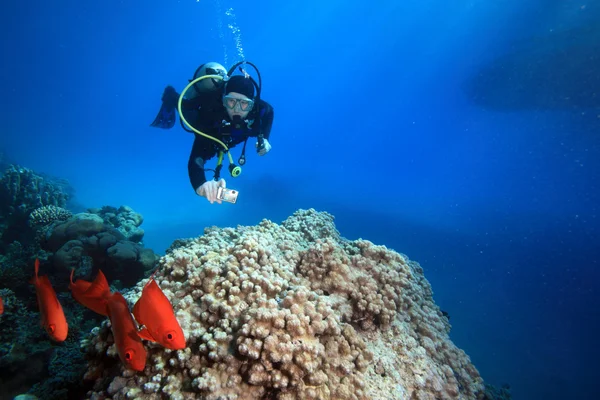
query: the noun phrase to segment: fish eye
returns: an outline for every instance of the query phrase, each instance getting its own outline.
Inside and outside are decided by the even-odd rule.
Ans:
[[[174,332],[172,331],[170,331],[165,334],[165,337],[167,341],[170,341],[174,340],[175,336]]]
[[[48,327],[48,329],[50,333],[54,333],[56,328],[54,324],[50,324]]]
[[[136,352],[135,350],[131,348],[126,348],[124,356],[126,361],[132,361],[134,358],[136,354]]]

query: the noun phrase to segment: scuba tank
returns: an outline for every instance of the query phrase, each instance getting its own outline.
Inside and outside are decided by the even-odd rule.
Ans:
[[[224,79],[227,77],[227,71],[224,66],[216,62],[209,62],[199,66],[196,70],[193,77],[189,82],[192,82],[205,75],[218,75],[225,78],[221,80],[215,79],[203,79],[193,84],[185,94],[185,98],[189,100],[193,99],[203,93],[215,92],[222,90]]]
[[[232,157],[227,144],[215,137],[202,132],[195,128],[187,121],[182,113],[181,106],[182,97],[189,100],[195,99],[201,96],[212,96],[225,93],[227,83],[238,67],[242,74],[251,81],[256,90],[254,101],[255,105],[248,116],[247,120],[255,122],[260,133],[260,98],[262,86],[262,81],[260,73],[255,65],[246,61],[235,63],[228,71],[220,64],[215,62],[211,62],[201,65],[196,71],[193,78],[182,92],[179,99],[178,110],[180,114],[180,120],[184,130],[195,133],[213,141],[220,146],[219,149],[217,164],[214,171],[214,180],[220,179],[220,173],[222,166],[223,157],[227,155],[229,162],[229,171],[232,177],[238,177],[241,173],[241,167],[235,164]],[[242,67],[246,65],[251,65],[255,70],[258,78],[258,82],[251,77]],[[245,138],[241,156],[238,161],[240,165],[245,164],[245,153],[247,138]],[[259,149],[264,146],[264,139],[261,133],[257,136]],[[235,120],[228,124],[234,123],[236,128],[241,128],[242,122]]]

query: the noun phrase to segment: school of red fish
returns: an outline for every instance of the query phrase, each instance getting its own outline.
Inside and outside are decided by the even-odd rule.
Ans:
[[[115,344],[121,361],[130,368],[137,371],[144,371],[147,354],[141,339],[158,343],[166,348],[174,350],[184,349],[186,345],[184,334],[175,316],[171,303],[151,276],[140,297],[133,307],[133,316],[124,297],[118,292],[112,293],[105,276],[100,269],[93,282],[82,280],[73,281],[74,270],[72,270],[69,285],[73,298],[80,304],[97,313],[110,319]],[[47,276],[38,277],[40,260],[36,259],[34,276],[31,281],[35,288],[42,326],[53,340],[60,342],[66,340],[68,333],[68,324],[63,309]],[[0,316],[4,311],[3,301],[0,297]]]

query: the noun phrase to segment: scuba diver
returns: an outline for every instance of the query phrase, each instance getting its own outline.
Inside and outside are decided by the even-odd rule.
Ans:
[[[230,176],[237,177],[241,172],[241,167],[246,161],[245,153],[247,141],[251,137],[257,137],[256,151],[262,157],[272,149],[269,139],[274,113],[272,106],[260,98],[262,84],[259,71],[253,64],[245,61],[235,64],[228,72],[220,63],[212,62],[201,65],[196,71],[188,86],[179,95],[171,85],[165,88],[162,97],[162,106],[151,126],[166,129],[172,128],[176,120],[176,111],[179,112],[181,125],[185,131],[196,133],[188,163],[188,172],[191,185],[198,195],[206,198],[211,204],[215,202],[221,204],[222,200],[236,203],[237,192],[226,188],[226,182],[220,176],[224,155],[228,155]],[[244,143],[237,166],[233,161],[229,150],[237,145]],[[258,83],[242,68],[242,64],[250,65],[257,71]],[[218,154],[217,164],[214,170],[206,169],[204,164]],[[213,179],[207,180],[205,171],[210,171],[214,173]],[[242,75],[233,75],[237,66]]]

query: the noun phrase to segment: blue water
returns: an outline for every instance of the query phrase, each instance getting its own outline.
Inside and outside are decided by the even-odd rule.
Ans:
[[[76,200],[84,207],[129,205],[144,216],[145,244],[161,254],[175,238],[201,235],[205,226],[254,224],[265,218],[279,222],[298,208],[311,207],[334,214],[339,231],[348,239],[365,238],[404,253],[422,265],[440,307],[451,315],[452,339],[468,353],[486,381],[493,384],[510,383],[514,399],[594,399],[599,377],[597,335],[599,326],[600,200],[600,112],[599,108],[525,107],[527,97],[502,98],[508,108],[475,103],[465,85],[483,66],[523,45],[543,66],[531,64],[531,71],[548,66],[558,81],[566,62],[550,63],[535,51],[559,51],[564,42],[543,40],[550,32],[586,26],[600,18],[599,2],[505,0],[501,2],[465,1],[305,1],[301,2],[206,0],[95,2],[66,0],[50,2],[35,1],[6,3],[0,16],[1,44],[0,84],[2,99],[0,149],[22,166],[68,179],[76,190]],[[195,195],[187,178],[187,161],[193,138],[177,126],[169,131],[148,127],[159,108],[163,88],[170,83],[181,91],[199,64],[213,60],[229,66],[243,58],[258,65],[263,79],[263,98],[276,108],[271,140],[274,149],[264,158],[250,152],[242,177],[227,182],[241,192],[238,204],[212,205]],[[571,74],[567,88],[576,90],[600,81],[590,68]],[[488,95],[502,93],[504,82],[490,80]],[[570,38],[583,47],[593,34]]]

